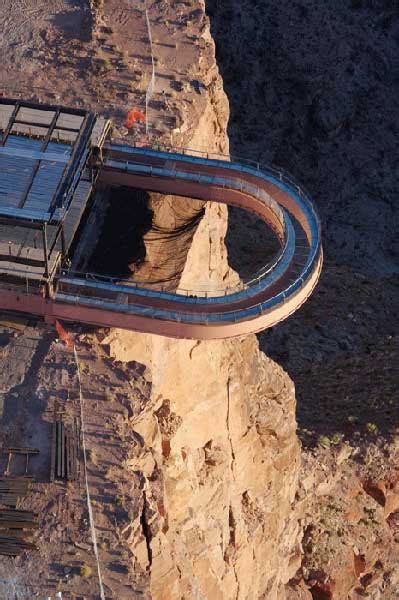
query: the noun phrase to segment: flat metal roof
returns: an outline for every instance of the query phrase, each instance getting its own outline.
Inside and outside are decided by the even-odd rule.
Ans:
[[[46,222],[59,218],[61,208],[68,208],[69,190],[76,182],[75,175],[83,165],[96,118],[93,114],[83,110],[31,103],[22,101],[0,98],[0,215],[4,223],[8,219],[25,220],[29,222]]]
[[[108,123],[104,119],[98,124],[96,114],[80,109],[40,104],[20,100],[0,98],[0,281],[13,282],[21,280],[27,284],[51,279],[56,268],[71,246],[93,186],[92,171],[88,163],[93,145]]]

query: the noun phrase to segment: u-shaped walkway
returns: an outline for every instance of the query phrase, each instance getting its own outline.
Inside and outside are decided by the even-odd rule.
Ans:
[[[199,156],[112,144],[104,148],[104,160],[99,175],[99,182],[111,186],[124,186],[234,205],[257,215],[271,227],[280,240],[281,250],[273,264],[266,267],[240,289],[226,290],[224,294],[208,295],[193,291],[187,294],[158,291],[131,283],[117,284],[99,278],[95,280],[82,276],[67,275],[59,278],[51,309],[52,317],[106,326],[117,327],[180,338],[205,339],[225,338],[257,332],[272,326],[286,318],[299,308],[312,292],[319,278],[323,260],[319,219],[309,196],[289,175],[271,167],[259,167]]]

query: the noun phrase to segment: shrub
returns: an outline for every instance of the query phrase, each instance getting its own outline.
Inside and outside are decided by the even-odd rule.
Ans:
[[[83,564],[80,568],[80,569],[79,573],[81,577],[88,578],[92,576],[92,569],[89,565],[85,564]]]
[[[366,429],[368,433],[373,434],[377,433],[378,429],[376,424],[371,422],[368,422],[366,425]]]
[[[330,441],[328,437],[324,435],[320,435],[318,439],[318,445],[324,448],[329,448],[331,444],[330,445]]]

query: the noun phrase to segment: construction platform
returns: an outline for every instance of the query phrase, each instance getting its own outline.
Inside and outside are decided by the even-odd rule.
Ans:
[[[95,173],[90,164],[90,158],[93,148],[97,146],[109,124],[88,111],[0,98],[0,279],[19,285],[23,281],[26,286],[39,286],[50,284],[63,259],[68,253],[93,188]]]
[[[305,302],[317,284],[323,263],[320,220],[310,195],[291,175],[271,165],[265,165],[192,151],[133,146],[111,140],[111,123],[89,111],[0,99],[0,310],[39,315],[51,323],[58,319],[104,327],[116,327],[171,337],[197,339],[219,339],[255,333],[286,319]],[[171,291],[161,285],[154,287],[151,282],[123,281],[111,273],[106,276],[86,271],[85,262],[78,259],[90,255],[90,243],[100,235],[101,219],[96,220],[97,208],[104,208],[103,195],[97,193],[95,203],[88,202],[94,191],[106,191],[113,188],[135,189],[237,206],[261,219],[275,235],[280,247],[277,254],[249,279],[231,287]]]

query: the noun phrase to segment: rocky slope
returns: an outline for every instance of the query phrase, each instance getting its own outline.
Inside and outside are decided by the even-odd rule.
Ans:
[[[255,160],[278,163],[300,179],[314,197],[322,219],[325,262],[320,284],[311,299],[295,317],[264,333],[260,338],[265,351],[283,365],[295,380],[300,400],[298,417],[301,425],[309,429],[314,403],[314,390],[327,401],[315,430],[316,435],[344,429],[347,416],[353,408],[353,401],[343,402],[342,394],[332,394],[332,381],[344,379],[348,397],[357,401],[361,382],[355,364],[368,365],[362,374],[373,387],[369,372],[378,378],[378,369],[372,369],[377,360],[393,367],[397,356],[399,294],[398,289],[398,211],[395,204],[397,193],[395,116],[398,111],[398,70],[396,57],[398,45],[398,15],[389,2],[380,1],[326,2],[242,2],[237,0],[209,1],[207,5],[216,42],[218,62],[230,102],[231,116],[228,130],[232,153],[243,152]],[[395,422],[387,401],[392,392],[380,385],[369,400],[363,388],[361,410],[355,410],[363,431],[368,421],[374,421],[385,435],[392,433]],[[232,266],[241,272],[241,260],[236,243],[228,243]],[[392,368],[386,380],[394,385],[396,370]],[[348,378],[344,368],[349,364]]]
[[[307,499],[299,510],[304,518],[304,561],[291,594],[307,597],[298,582],[304,576],[315,598],[396,598],[398,593],[397,499],[398,429],[396,404],[398,372],[398,227],[395,122],[398,106],[398,12],[393,3],[382,0],[355,0],[351,2],[319,2],[207,0],[217,52],[217,58],[230,103],[231,117],[228,131],[232,153],[244,152],[255,160],[278,163],[296,175],[313,194],[322,218],[325,261],[322,276],[315,294],[295,316],[260,336],[261,347],[290,373],[296,384],[300,434],[307,448],[303,455],[300,497]],[[229,221],[237,226],[227,237],[230,262],[241,274],[247,271],[251,256],[242,264],[242,248],[237,244],[238,218],[233,210]],[[396,500],[385,500],[384,494],[396,496]]]

